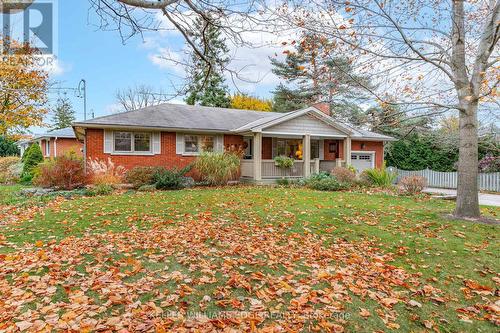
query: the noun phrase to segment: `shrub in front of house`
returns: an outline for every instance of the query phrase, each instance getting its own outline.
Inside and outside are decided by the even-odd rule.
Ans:
[[[7,157],[0,157],[0,184],[10,184],[18,182],[22,173],[23,166],[19,157],[11,156]]]
[[[155,185],[156,189],[163,190],[172,190],[181,189],[185,187],[185,174],[191,170],[192,166],[188,164],[188,166],[184,168],[179,170],[175,168],[171,170],[169,170],[162,168],[158,169],[155,173],[153,177],[153,181]]]
[[[315,190],[326,191],[335,191],[347,189],[349,186],[348,184],[344,184],[340,182],[334,177],[326,177],[328,178],[324,178],[311,181],[308,183],[308,187]]]
[[[421,176],[404,176],[399,182],[399,186],[400,192],[401,194],[410,195],[414,195],[422,192],[426,185],[427,185],[427,179]]]
[[[108,195],[112,193],[114,190],[112,186],[110,185],[104,184],[100,184],[89,188],[85,191],[85,195],[88,196]]]
[[[200,175],[201,179],[209,185],[214,186],[227,184],[228,182],[236,177],[239,171],[240,163],[240,155],[230,152],[204,152],[199,155],[194,163],[194,167]]]
[[[276,180],[276,184],[280,186],[284,186],[286,187],[291,185],[292,183],[292,181],[288,178],[281,178]]]
[[[339,182],[347,184],[354,184],[356,180],[356,172],[348,168],[342,167],[336,167],[331,171],[331,175],[336,178]]]
[[[126,182],[133,185],[134,188],[137,189],[144,185],[150,185],[154,184],[154,177],[155,173],[165,168],[159,167],[139,166],[131,169],[126,172],[125,179]]]
[[[39,145],[37,144],[31,144],[26,150],[22,156],[23,168],[21,179],[21,182],[27,183],[31,182],[34,176],[34,170],[40,163],[44,161],[43,155]]]
[[[397,175],[396,173],[389,171],[386,167],[385,162],[381,168],[369,169],[363,171],[361,178],[367,181],[371,185],[382,187],[387,187],[391,186],[396,179]]]
[[[142,192],[154,192],[156,189],[156,185],[154,184],[150,185],[143,185],[138,188],[137,191]]]
[[[43,187],[70,190],[83,186],[85,182],[84,166],[82,158],[78,157],[74,154],[69,153],[40,163],[35,170],[35,175],[33,179],[33,184]]]
[[[96,185],[104,184],[105,185],[112,185],[119,184],[123,183],[126,171],[124,167],[114,164],[109,157],[107,161],[96,159],[90,159],[87,165],[87,170],[90,183]]]
[[[312,175],[305,179],[299,182],[309,188],[322,191],[335,191],[347,189],[350,187],[350,184],[341,182],[335,177],[326,172],[321,172]]]

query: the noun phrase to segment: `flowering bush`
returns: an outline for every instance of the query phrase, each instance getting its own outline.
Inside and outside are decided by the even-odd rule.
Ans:
[[[421,176],[404,176],[399,182],[400,189],[400,193],[410,195],[414,195],[419,193],[423,191],[423,190],[427,184],[427,179]]]
[[[9,156],[11,157],[0,157],[0,183],[8,184],[9,183],[14,183],[18,181],[20,177],[22,172],[23,166],[19,157]]]
[[[348,168],[342,167],[336,167],[331,171],[331,175],[335,177],[339,182],[347,184],[351,184],[355,182],[356,178],[356,172]]]
[[[74,154],[67,154],[44,162],[38,165],[35,171],[35,175],[33,181],[34,185],[45,187],[52,187],[60,189],[71,190],[84,185],[85,180],[83,160]]]
[[[480,172],[486,172],[484,173],[493,172],[500,172],[500,156],[494,156],[490,154],[489,154],[482,158],[479,162],[478,167]]]
[[[122,166],[116,166],[109,157],[107,161],[96,159],[94,160],[90,159],[88,163],[88,170],[89,180],[92,184],[97,185],[103,184],[108,185],[118,184],[122,183],[125,175],[126,169]]]

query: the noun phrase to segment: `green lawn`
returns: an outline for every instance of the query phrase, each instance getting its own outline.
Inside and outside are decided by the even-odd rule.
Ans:
[[[256,187],[236,187],[221,189],[199,189],[168,192],[115,194],[110,196],[80,198],[57,203],[17,221],[0,227],[0,330],[14,324],[29,330],[48,329],[72,329],[77,330],[116,329],[169,331],[185,327],[212,330],[229,328],[270,332],[277,325],[286,330],[303,331],[388,331],[497,332],[500,321],[494,293],[500,286],[499,226],[448,220],[441,217],[452,210],[451,202],[373,193],[320,192],[303,189]],[[1,204],[22,205],[20,198],[11,194],[16,188],[0,188]],[[483,214],[498,218],[500,209],[483,207]],[[40,202],[31,202],[26,210],[35,209]],[[211,318],[192,318],[201,313]]]

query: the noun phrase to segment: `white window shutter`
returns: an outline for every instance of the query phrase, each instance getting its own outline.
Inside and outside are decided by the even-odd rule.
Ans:
[[[319,158],[320,160],[324,160],[324,140],[319,140]]]
[[[153,154],[161,154],[161,132],[156,132],[152,133],[152,150]]]
[[[180,155],[184,153],[184,134],[178,133],[176,133],[176,154],[178,154]]]
[[[216,152],[224,152],[224,146],[223,142],[224,140],[224,136],[222,135],[217,135],[215,138],[215,147],[214,147]]]
[[[113,151],[113,132],[109,130],[104,130],[104,153],[112,153]]]

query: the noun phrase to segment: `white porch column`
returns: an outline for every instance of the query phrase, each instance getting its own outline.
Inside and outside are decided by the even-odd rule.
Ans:
[[[346,142],[345,151],[345,157],[346,167],[350,166],[351,164],[351,138],[349,137],[347,137],[345,141]]]
[[[304,164],[303,167],[304,177],[309,177],[311,173],[310,163],[311,157],[311,150],[310,152],[311,146],[311,141],[310,134],[305,134],[303,137],[303,160]]]
[[[253,142],[253,158],[254,180],[258,181],[262,180],[262,133],[254,133]]]

